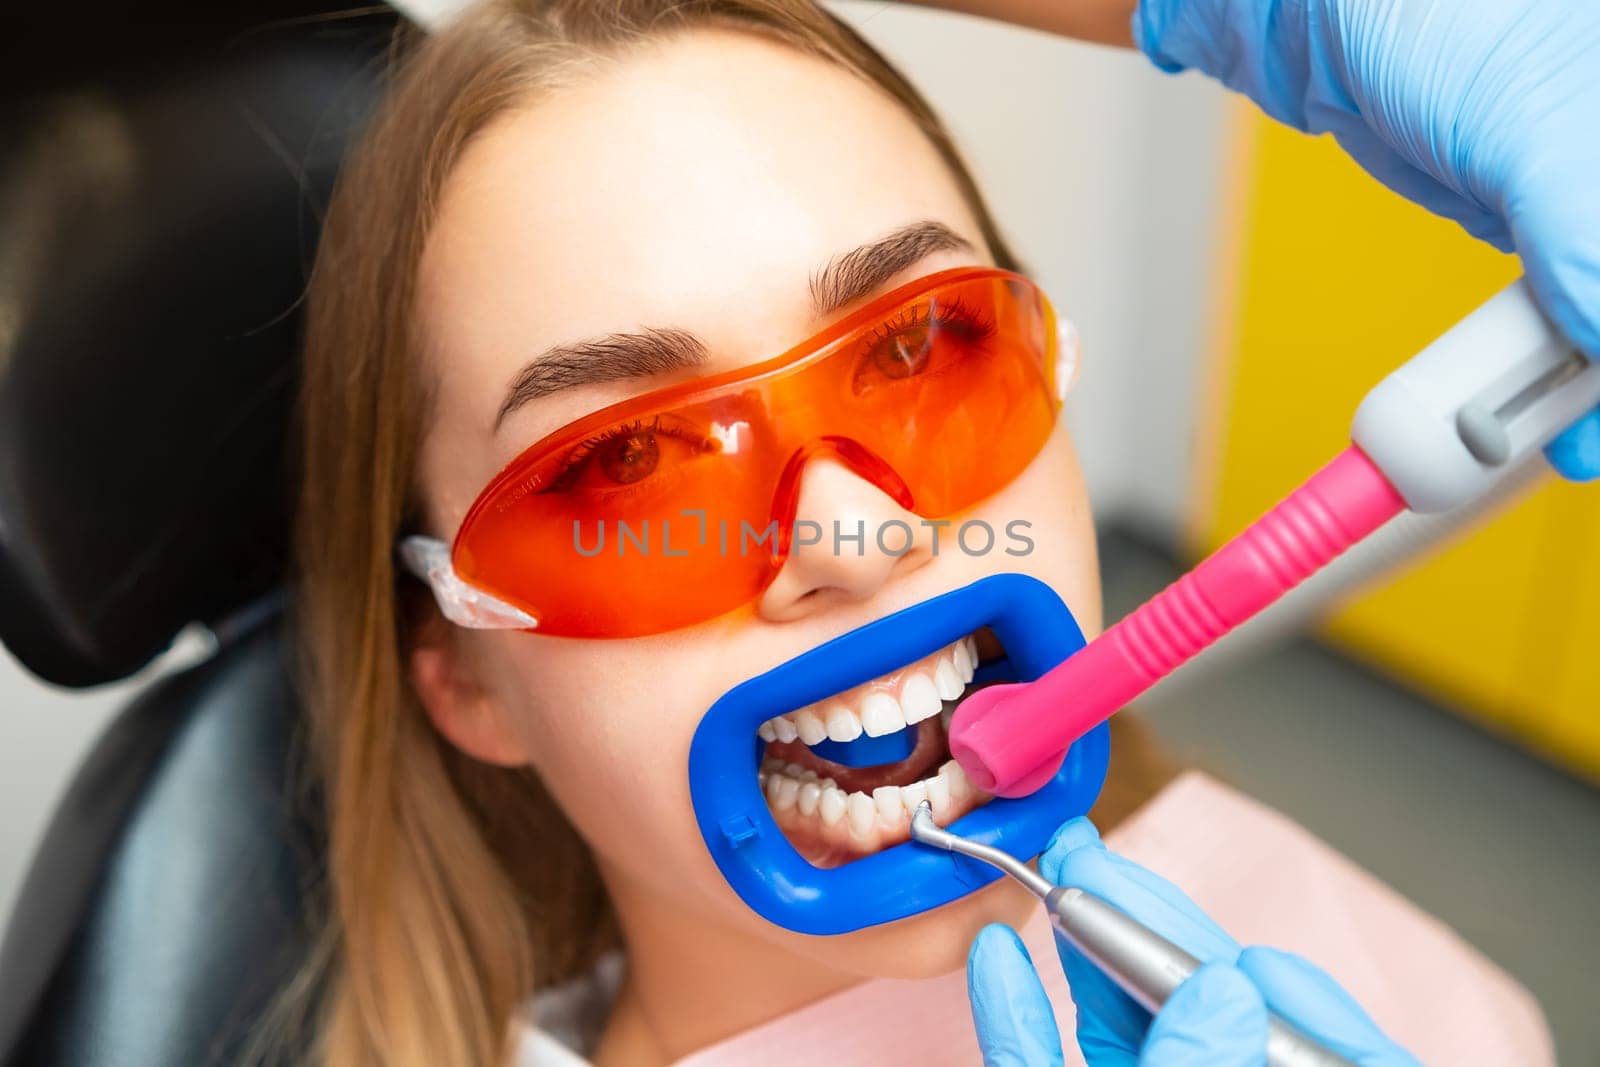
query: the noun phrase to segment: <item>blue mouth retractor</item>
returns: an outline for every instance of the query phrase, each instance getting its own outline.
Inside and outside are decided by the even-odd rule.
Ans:
[[[862,767],[893,763],[906,759],[914,749],[916,734],[911,730],[902,730],[878,737],[864,735],[851,742],[823,741],[808,747],[822,758],[850,767]]]
[[[1044,583],[1023,574],[1004,574],[987,577],[844,634],[728,691],[703,716],[691,744],[688,769],[692,801],[700,832],[721,873],[746,904],[769,921],[802,934],[838,934],[893,921],[940,906],[995,880],[1000,872],[954,853],[926,849],[909,841],[829,869],[815,867],[794,850],[773,819],[756,777],[763,745],[752,741],[761,723],[907,665],[987,624],[1005,647],[1006,659],[981,667],[974,680],[1033,680],[1086,644],[1077,623],[1060,597]],[[1102,724],[1073,744],[1058,773],[1035,793],[1016,799],[995,798],[949,826],[950,831],[1021,857],[1037,856],[1060,823],[1089,810],[1103,785],[1109,752],[1109,726]]]

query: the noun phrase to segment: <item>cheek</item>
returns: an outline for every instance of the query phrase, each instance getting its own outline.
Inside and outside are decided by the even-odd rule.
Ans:
[[[713,894],[722,881],[704,848],[693,819],[686,769],[692,734],[704,710],[734,679],[725,679],[720,687],[702,652],[698,659],[670,641],[600,642],[506,634],[497,689],[531,763],[570,821],[603,863],[642,878],[665,869],[676,871],[675,886]]]
[[[1044,448],[1018,478],[982,506],[983,517],[998,531],[997,544],[1024,552],[1014,556],[1001,551],[990,556],[990,570],[1022,572],[1037,577],[1059,592],[1087,637],[1100,633],[1102,612],[1097,549],[1091,507],[1071,436],[1060,422]],[[1028,525],[1016,529],[1033,543],[1030,547],[1004,535],[1008,523],[1020,520]]]
[[[686,754],[690,726],[665,694],[677,691],[661,662],[629,659],[620,643],[608,648],[597,647],[602,643],[508,635],[526,647],[508,649],[511,667],[501,688],[501,702],[508,710],[531,763],[583,831],[585,823],[611,807],[631,807],[648,799],[672,801],[685,790],[678,753]],[[529,649],[535,641],[548,647]]]

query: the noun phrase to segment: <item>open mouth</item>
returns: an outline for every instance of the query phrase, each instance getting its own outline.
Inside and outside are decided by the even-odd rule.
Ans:
[[[698,828],[712,860],[742,901],[763,918],[789,931],[815,935],[839,934],[887,923],[946,904],[992,881],[1000,872],[909,840],[906,789],[917,802],[921,785],[942,810],[938,820],[973,841],[1000,846],[1015,856],[1036,856],[1063,819],[1088,811],[1104,779],[1109,749],[1104,723],[1074,743],[1056,774],[1027,796],[986,798],[955,777],[943,720],[917,674],[931,681],[939,712],[953,709],[982,683],[1036,680],[1086,644],[1065,602],[1049,585],[1026,574],[1004,573],[987,576],[862,625],[732,687],[708,709],[694,732],[685,769]]]
[[[775,823],[798,853],[816,867],[833,867],[908,841],[910,814],[926,799],[939,825],[948,825],[993,798],[973,785],[949,753],[946,731],[954,710],[966,696],[987,684],[1014,679],[996,677],[974,682],[979,667],[1004,660],[1005,652],[995,634],[986,626],[897,670],[762,723],[757,734],[765,743],[757,777]]]

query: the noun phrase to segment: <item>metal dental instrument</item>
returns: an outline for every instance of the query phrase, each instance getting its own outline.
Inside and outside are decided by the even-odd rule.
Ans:
[[[1100,898],[1075,887],[1055,885],[1017,859],[999,849],[973,842],[936,825],[928,801],[919,804],[910,824],[911,837],[919,843],[968,856],[995,866],[1021,883],[1043,902],[1055,929],[1085,955],[1133,999],[1154,1014],[1179,986],[1202,965],[1200,961]],[[1350,1061],[1328,1050],[1288,1022],[1269,1012],[1266,1060],[1271,1067],[1355,1067]]]

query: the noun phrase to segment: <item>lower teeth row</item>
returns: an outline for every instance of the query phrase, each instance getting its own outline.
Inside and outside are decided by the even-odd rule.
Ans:
[[[774,813],[796,810],[804,816],[819,816],[823,825],[832,826],[847,818],[852,833],[865,836],[875,825],[894,830],[908,825],[910,815],[923,800],[928,801],[936,820],[943,820],[956,804],[980,794],[954,760],[946,761],[933,776],[905,786],[881,786],[868,793],[861,791],[845,792],[830,778],[820,778],[815,771],[774,759],[765,760],[757,778]]]

